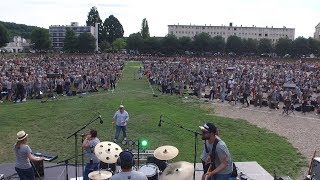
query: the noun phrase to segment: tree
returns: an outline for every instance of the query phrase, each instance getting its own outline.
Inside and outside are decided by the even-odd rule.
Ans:
[[[311,37],[309,38],[308,39],[310,49],[310,53],[315,55],[319,55],[320,53],[320,41],[312,38]]]
[[[36,50],[41,52],[42,51],[49,50],[51,47],[51,43],[49,37],[49,31],[46,29],[41,28],[37,28],[33,30],[31,34],[31,41],[32,47]]]
[[[111,15],[107,18],[106,18],[103,24],[104,28],[103,31],[103,35],[109,43],[112,43],[115,39],[120,38],[122,38],[124,33],[123,27],[117,18],[112,15]]]
[[[250,38],[249,39],[245,39],[241,40],[243,41],[243,49],[242,49],[244,53],[250,54],[252,53],[256,54],[257,51],[258,41]]]
[[[207,33],[201,33],[199,34],[198,34],[194,36],[193,47],[194,50],[200,53],[206,52],[210,52],[212,50],[211,43],[211,38],[209,34]]]
[[[142,22],[142,26],[141,33],[143,39],[146,39],[150,37],[149,28],[148,26],[148,22],[145,17]]]
[[[178,39],[179,45],[179,50],[183,53],[186,51],[190,51],[192,48],[192,39],[189,37],[183,36],[185,37],[182,37]]]
[[[259,54],[266,53],[271,53],[271,52],[273,48],[272,49],[272,44],[270,39],[262,38],[264,39],[260,39],[260,41],[259,41],[257,50]]]
[[[96,7],[92,7],[89,13],[88,14],[86,24],[87,26],[91,26],[95,27],[95,23],[99,23],[98,28],[98,41],[101,42],[104,40],[102,34],[103,30],[103,26],[102,21],[100,18],[99,13]]]
[[[161,44],[161,49],[162,53],[170,55],[176,54],[178,51],[179,44],[178,41],[177,37],[174,35],[170,34],[166,36],[162,39]]]
[[[72,29],[68,28],[67,27],[66,35],[64,40],[64,44],[63,51],[70,53],[76,52],[77,50],[77,38],[75,33]]]
[[[213,52],[223,52],[225,48],[226,44],[224,38],[221,36],[217,36],[213,37],[211,41],[211,45]]]
[[[299,56],[310,54],[310,48],[309,43],[307,39],[303,37],[299,37],[297,38],[293,41],[292,48],[292,52],[293,56],[297,57],[301,57]]]
[[[119,51],[125,48],[126,47],[126,43],[124,39],[122,38],[117,38],[112,44],[113,49],[117,51]]]
[[[136,50],[140,51],[142,50],[144,45],[144,41],[140,33],[132,33],[134,34],[130,34],[126,41],[127,41],[127,49],[130,50]]]
[[[161,47],[160,41],[159,38],[155,37],[150,37],[146,39],[145,38],[143,45],[143,50],[141,50],[145,53],[155,54],[158,53]]]
[[[226,52],[232,52],[237,54],[241,54],[243,51],[242,52],[243,45],[240,37],[234,36],[229,36],[227,40],[226,47]]]
[[[101,52],[106,52],[107,49],[111,48],[111,47],[110,43],[105,40],[99,43],[99,47]]]
[[[6,43],[10,42],[9,41],[9,38],[7,30],[2,24],[1,22],[0,25],[0,47],[2,47],[6,45]]]
[[[78,36],[77,44],[78,50],[78,51],[82,53],[85,53],[94,52],[96,48],[95,40],[96,41],[94,37],[91,33],[83,33]]]
[[[282,57],[287,54],[291,54],[292,44],[292,40],[291,40],[287,38],[280,38],[275,45],[275,52],[278,56],[282,56]]]

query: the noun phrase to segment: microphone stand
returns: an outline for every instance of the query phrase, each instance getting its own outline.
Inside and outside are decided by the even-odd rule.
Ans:
[[[193,163],[194,165],[193,180],[195,180],[195,173],[196,167],[197,151],[197,145],[198,135],[202,135],[201,134],[197,132],[186,128],[181,125],[179,125],[179,124],[166,121],[165,121],[161,119],[161,122],[166,123],[170,125],[175,126],[182,129],[192,133],[194,134],[194,163]],[[167,117],[168,116],[163,116],[166,117],[169,119],[171,119]]]
[[[63,163],[63,161],[66,167],[66,180],[70,179],[69,178],[68,174],[68,170],[69,160],[71,160],[75,158],[76,160],[79,156],[83,156],[85,154],[80,154],[82,155],[73,156],[64,160],[57,162],[57,164]],[[76,172],[77,170],[77,164],[76,166]],[[56,166],[52,166],[50,167],[54,167]],[[59,164],[58,166],[60,166]]]
[[[79,132],[84,129],[89,125],[98,119],[100,119],[100,116],[98,116],[98,117],[92,120],[88,123],[82,127],[78,130],[73,133],[69,136],[66,138],[68,139],[72,137],[73,135],[75,139],[75,155],[74,153],[75,160],[76,172],[75,170],[76,180],[77,180],[78,174],[78,168],[77,170],[78,162],[78,146],[77,148],[78,144],[77,146],[78,132]]]

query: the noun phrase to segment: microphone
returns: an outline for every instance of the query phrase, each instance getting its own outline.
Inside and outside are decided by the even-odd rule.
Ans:
[[[100,114],[99,113],[99,117],[98,117],[100,120],[100,124],[103,124],[103,121]]]
[[[158,127],[161,127],[162,117],[162,115],[160,115],[160,119],[158,125]]]

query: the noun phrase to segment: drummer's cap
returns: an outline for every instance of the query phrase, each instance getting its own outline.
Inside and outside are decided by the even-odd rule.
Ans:
[[[133,154],[131,152],[127,151],[124,151],[120,153],[119,157],[121,162],[120,161],[121,166],[133,166],[134,159],[133,158]]]
[[[202,126],[199,126],[201,130],[205,130],[204,131],[216,133],[217,129],[217,127],[212,123],[207,123]]]

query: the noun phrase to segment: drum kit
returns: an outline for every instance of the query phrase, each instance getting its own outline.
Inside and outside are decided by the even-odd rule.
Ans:
[[[148,180],[190,180],[193,174],[194,170],[193,164],[183,161],[179,161],[181,162],[172,163],[167,166],[163,171],[160,171],[158,167],[155,163],[148,163],[142,166],[137,170],[147,176]],[[116,163],[120,153],[122,152],[122,148],[118,145],[112,142],[104,141],[106,142],[101,142],[96,145],[94,151],[95,154],[99,160],[105,163],[111,164]],[[166,161],[166,162],[173,159],[178,155],[179,151],[175,146],[162,146],[157,148],[154,152],[154,157],[159,160]],[[99,170],[97,171],[90,172],[88,176],[92,180],[104,180],[108,179],[112,176],[112,172],[104,170]]]

